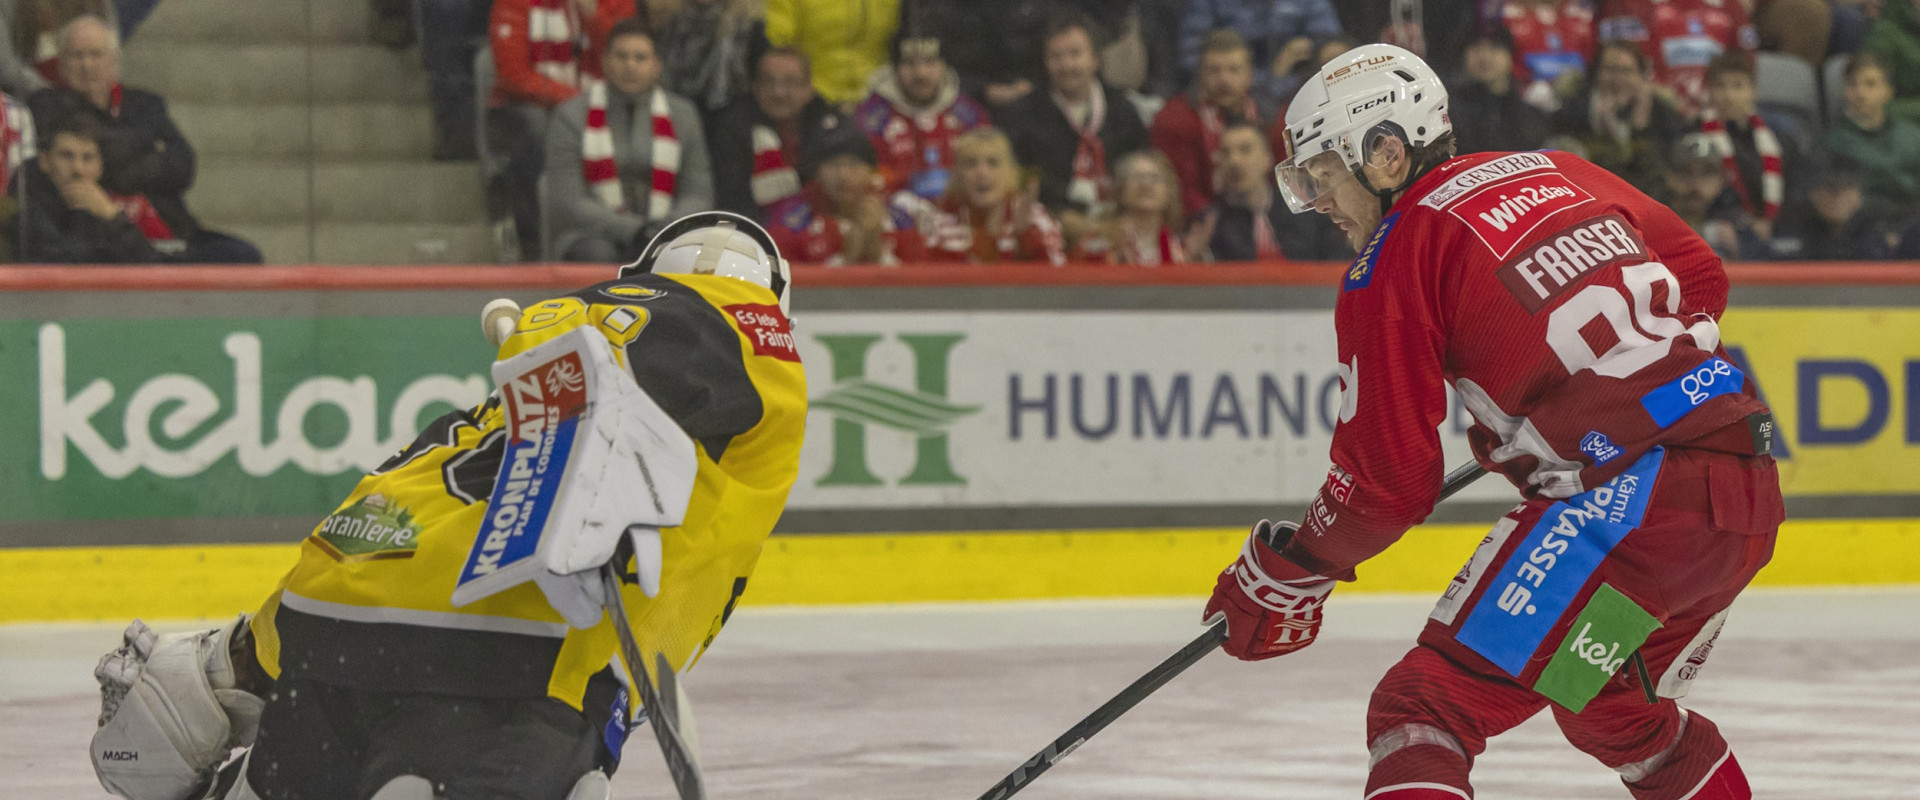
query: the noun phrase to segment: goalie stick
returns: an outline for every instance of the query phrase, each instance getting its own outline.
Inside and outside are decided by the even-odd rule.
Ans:
[[[694,755],[681,733],[674,673],[664,655],[658,656],[655,666],[661,682],[657,690],[651,681],[645,659],[629,624],[621,594],[621,578],[616,562],[623,562],[625,558],[617,558],[601,566],[601,579],[607,598],[606,607],[612,618],[632,685],[639,696],[681,800],[705,800],[704,782]]]
[[[1056,739],[979,797],[979,800],[1003,800],[1019,791],[1052,766],[1169,681],[1219,647],[1227,638],[1226,622],[1220,622],[1134,682]],[[1443,501],[1486,473],[1478,463],[1469,463],[1449,472],[1444,481],[1438,498]]]

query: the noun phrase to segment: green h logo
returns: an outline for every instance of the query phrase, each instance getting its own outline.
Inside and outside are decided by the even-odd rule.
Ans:
[[[912,351],[915,367],[915,391],[907,391],[866,380],[866,363],[869,350],[884,337],[878,334],[834,334],[814,337],[828,349],[832,363],[833,389],[811,400],[812,407],[834,415],[833,448],[829,470],[816,484],[820,486],[879,486],[885,482],[870,471],[866,458],[867,426],[877,425],[917,435],[916,456],[911,472],[899,480],[899,485],[964,485],[966,481],[952,469],[947,429],[954,421],[978,411],[980,407],[956,405],[948,401],[948,365],[953,347],[966,337],[962,334],[900,334],[896,337]]]

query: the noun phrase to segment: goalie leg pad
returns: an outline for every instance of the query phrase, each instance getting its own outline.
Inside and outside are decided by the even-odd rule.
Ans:
[[[264,701],[233,686],[234,671],[228,651],[229,640],[246,621],[244,615],[233,624],[216,630],[160,636],[136,619],[123,634],[123,646],[103,656],[94,673],[102,688],[102,711],[89,755],[102,785],[111,793],[133,800],[182,800],[204,784],[235,746],[251,740]]]

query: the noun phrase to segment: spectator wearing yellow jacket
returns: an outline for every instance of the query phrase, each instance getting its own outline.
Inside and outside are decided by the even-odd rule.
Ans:
[[[815,90],[831,104],[844,105],[857,102],[867,95],[869,74],[888,62],[889,42],[898,27],[900,0],[768,0],[766,12],[766,37],[774,47],[791,46],[805,53],[811,61]]]

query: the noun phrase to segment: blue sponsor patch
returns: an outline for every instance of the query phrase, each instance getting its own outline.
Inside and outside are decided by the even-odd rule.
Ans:
[[[1582,439],[1579,446],[1579,450],[1588,455],[1596,466],[1607,463],[1620,455],[1623,451],[1604,434],[1597,431],[1589,431]]]
[[[527,442],[510,442],[503,456],[502,477],[496,480],[488,511],[457,584],[462,585],[533,557],[537,551],[572,448],[578,421],[577,416],[554,425],[550,439]],[[515,468],[517,462],[533,473],[522,479],[506,479],[505,471]]]
[[[533,562],[571,460],[576,434],[587,404],[585,370],[578,353],[567,353],[518,375],[499,389],[508,437],[483,520],[456,585],[456,598],[461,588],[496,574],[511,574],[518,565],[534,566]],[[493,582],[517,583],[494,577]]]
[[[1606,556],[1644,517],[1647,500],[1664,457],[1664,448],[1655,448],[1639,459],[1632,467],[1606,484],[1549,506],[1530,528],[1526,537],[1505,561],[1457,633],[1456,639],[1516,678]]]
[[[611,710],[611,716],[603,732],[603,741],[615,765],[619,764],[624,743],[630,732],[629,720],[628,693],[623,685],[617,690]]]
[[[1716,357],[1699,365],[1681,377],[1655,388],[1640,399],[1641,403],[1656,423],[1663,428],[1668,427],[1713,397],[1740,392],[1745,381],[1744,374],[1726,360]]]
[[[1397,212],[1384,217],[1365,246],[1350,267],[1345,276],[1342,288],[1343,292],[1367,287],[1370,283],[1374,269],[1387,236],[1401,214]]]

